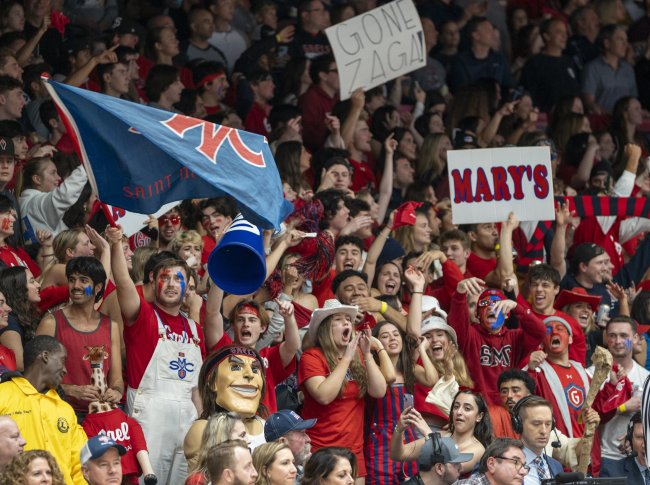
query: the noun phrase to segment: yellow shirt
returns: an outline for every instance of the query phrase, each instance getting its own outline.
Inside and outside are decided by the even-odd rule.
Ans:
[[[78,423],[73,409],[69,404],[62,400],[54,389],[50,389],[44,394],[38,392],[27,379],[20,377],[16,377],[0,385],[0,415],[9,415],[15,420],[26,442],[25,450],[44,449],[51,453],[56,460],[68,485],[87,485],[81,472],[80,451],[87,441],[87,437],[83,429]]]

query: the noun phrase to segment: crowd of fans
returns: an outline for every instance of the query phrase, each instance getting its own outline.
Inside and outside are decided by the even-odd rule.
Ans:
[[[650,237],[650,220],[635,201],[650,195],[647,111],[650,107],[650,1],[594,0],[511,1],[417,0],[427,54],[425,67],[370,90],[357,89],[347,101],[339,100],[339,72],[324,30],[378,6],[374,1],[276,0],[81,1],[1,0],[0,11],[0,481],[4,484],[95,484],[114,483],[310,485],[392,484],[537,484],[566,470],[585,470],[597,477],[627,476],[634,483],[650,483],[640,414],[642,389],[650,370]],[[268,137],[287,199],[295,206],[280,231],[264,231],[267,276],[262,288],[250,295],[228,294],[212,282],[207,270],[208,257],[239,211],[231,197],[183,201],[159,218],[149,217],[140,232],[129,238],[107,221],[76,150],[77,143],[40,80],[44,73],[65,84]],[[563,196],[553,221],[521,221],[512,213],[505,221],[454,225],[447,160],[449,149],[541,146],[550,149],[554,195]],[[585,200],[576,213],[566,198]],[[598,346],[607,348],[613,360],[610,367]]]

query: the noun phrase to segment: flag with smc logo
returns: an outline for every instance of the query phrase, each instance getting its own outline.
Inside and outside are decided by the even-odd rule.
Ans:
[[[292,205],[284,199],[281,181],[269,146],[265,137],[82,89],[45,79],[46,85],[56,104],[73,139],[77,140],[79,150],[92,185],[102,202],[136,213],[153,214],[165,203],[187,199],[215,197],[229,195],[235,199],[242,214],[251,222],[265,228],[279,228],[281,223],[292,210]]]

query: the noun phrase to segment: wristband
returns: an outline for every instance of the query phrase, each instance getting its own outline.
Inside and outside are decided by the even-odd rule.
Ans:
[[[423,291],[413,291],[410,293],[415,294],[423,294]]]
[[[621,414],[626,412],[626,408],[625,404],[621,404],[618,409]]]
[[[383,316],[387,310],[388,305],[387,304],[386,302],[382,301],[381,303],[380,312]]]

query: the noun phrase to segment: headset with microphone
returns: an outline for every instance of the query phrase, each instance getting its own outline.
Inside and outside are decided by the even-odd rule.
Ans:
[[[520,415],[520,412],[525,403],[534,400],[540,400],[544,399],[535,395],[530,395],[522,398],[513,406],[511,413],[511,420],[513,431],[520,435],[523,433],[523,421]],[[550,443],[553,448],[561,448],[561,443],[557,431],[555,418],[552,416],[552,430],[555,434],[556,440]]]

